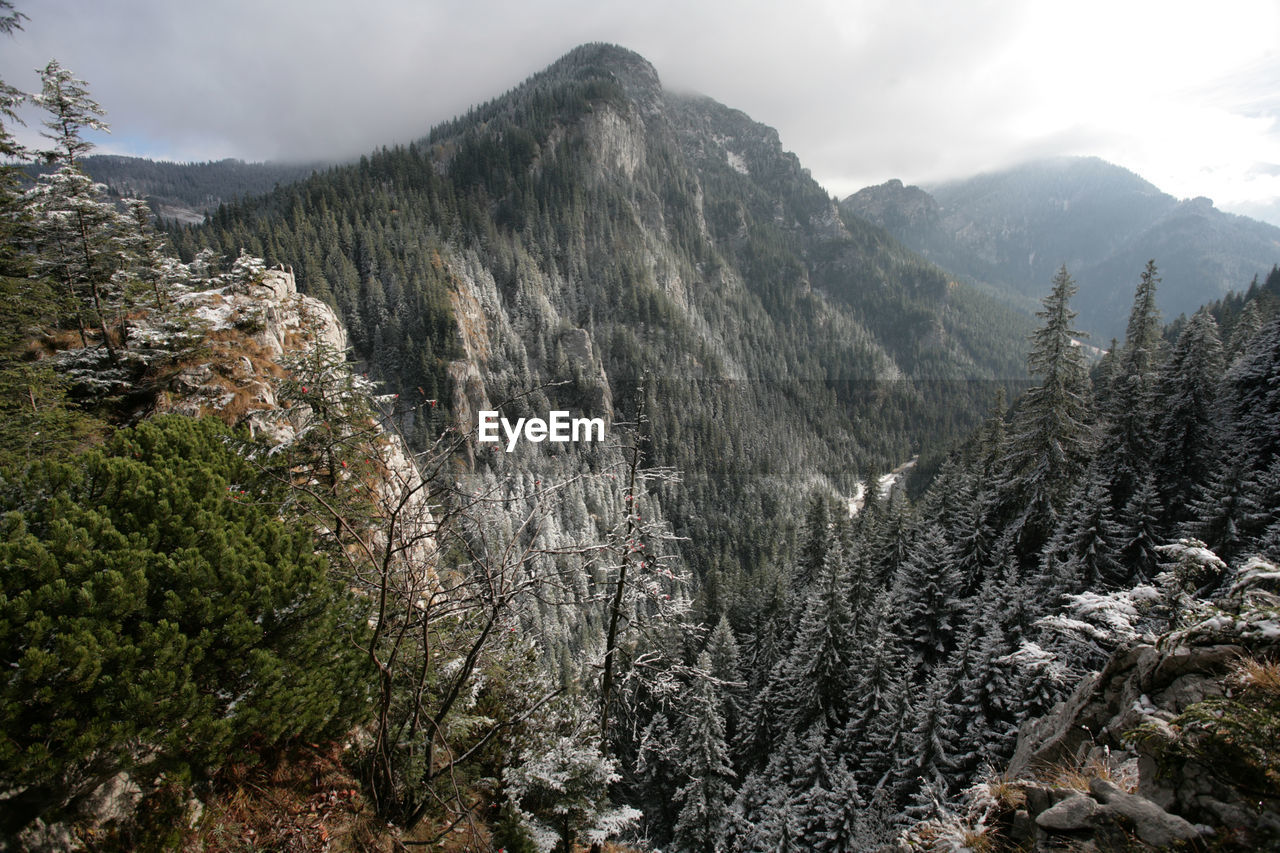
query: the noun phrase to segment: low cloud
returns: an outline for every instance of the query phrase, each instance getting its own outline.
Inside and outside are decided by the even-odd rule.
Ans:
[[[1130,168],[1177,195],[1206,195],[1262,203],[1267,183],[1247,178],[1256,163],[1280,162],[1280,62],[1268,41],[1280,21],[1280,11],[1267,1],[1226,4],[1208,19],[1197,5],[1081,2],[1057,8],[1008,0],[963,3],[800,0],[796,3],[730,2],[606,4],[581,0],[462,2],[383,0],[359,8],[327,0],[292,2],[119,0],[110,4],[60,0],[22,4],[30,18],[0,54],[0,78],[25,89],[38,85],[34,70],[54,56],[89,82],[115,130],[101,150],[180,160],[223,158],[286,160],[340,159],[419,137],[435,124],[509,89],[582,41],[614,41],[647,56],[668,85],[703,92],[774,127],[829,191],[840,196],[891,177],[922,183],[968,174],[1036,156],[1092,153]]]

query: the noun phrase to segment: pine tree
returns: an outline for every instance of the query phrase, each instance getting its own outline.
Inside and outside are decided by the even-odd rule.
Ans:
[[[208,772],[252,746],[337,735],[365,710],[367,672],[355,647],[365,640],[363,607],[329,576],[327,562],[315,554],[310,529],[282,523],[271,507],[280,496],[229,448],[227,431],[216,422],[174,417],[153,420],[117,433],[103,449],[31,468],[19,486],[0,495],[4,535],[0,539],[0,651],[8,677],[0,691],[0,723],[7,735],[0,747],[0,779],[6,790],[26,791],[9,809],[29,821],[66,803],[123,769],[143,779],[162,773]],[[31,502],[23,495],[47,495],[50,499]]]
[[[1124,347],[1118,360],[1118,369],[1109,389],[1109,405],[1106,411],[1107,422],[1098,451],[1099,470],[1106,473],[1111,507],[1118,511],[1126,505],[1149,470],[1153,451],[1151,433],[1161,343],[1159,315],[1155,302],[1156,285],[1159,281],[1154,261],[1149,261],[1140,278],[1129,319]]]
[[[1155,451],[1153,465],[1164,515],[1161,525],[1167,534],[1190,520],[1188,513],[1188,497],[1197,493],[1209,480],[1221,435],[1220,416],[1217,403],[1224,366],[1223,350],[1216,321],[1208,311],[1203,309],[1194,315],[1180,334],[1160,377],[1158,396],[1160,403],[1154,426]]]
[[[842,726],[845,716],[853,637],[853,621],[849,609],[849,587],[842,549],[838,543],[828,548],[823,565],[803,609],[795,643],[784,667],[785,695],[790,729],[800,731],[819,721],[828,728]]]
[[[673,834],[678,849],[699,853],[712,853],[720,849],[728,824],[728,811],[732,802],[734,773],[729,757],[721,708],[722,696],[715,680],[705,678],[694,681],[678,736],[681,747],[680,773],[685,781],[673,796],[680,807]],[[697,669],[708,673],[712,668],[711,656],[704,650],[697,661]]]
[[[1035,556],[1051,534],[1071,494],[1071,488],[1087,466],[1092,450],[1087,372],[1076,339],[1082,335],[1070,327],[1075,315],[1068,305],[1077,288],[1064,266],[1054,278],[1052,290],[1038,315],[1045,323],[1033,336],[1028,362],[1032,374],[1040,377],[1040,383],[1027,391],[1014,415],[1005,461],[1002,503],[1011,521],[1008,531],[1017,556],[1024,561]]]

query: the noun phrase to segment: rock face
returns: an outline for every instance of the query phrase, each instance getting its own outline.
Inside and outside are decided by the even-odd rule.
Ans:
[[[1009,827],[1009,838],[1038,851],[1062,850],[1133,849],[1128,843],[1130,836],[1159,849],[1201,837],[1201,831],[1183,818],[1168,812],[1147,798],[1126,792],[1106,780],[1096,778],[1091,780],[1088,792],[1046,788],[1031,785],[1026,788],[1026,808],[1015,813]]]
[[[1115,654],[1102,672],[1087,677],[1055,713],[1028,722],[1020,734],[1017,749],[1008,769],[1018,775],[1039,766],[1081,761],[1089,749],[1100,743],[1122,748],[1125,734],[1154,719],[1167,721],[1193,703],[1222,694],[1221,680],[1231,662],[1241,657],[1245,650],[1238,645],[1213,643],[1164,649],[1142,644]]]
[[[1105,804],[1100,811],[1121,816],[1132,823],[1139,838],[1152,845],[1166,846],[1178,841],[1185,841],[1197,838],[1199,834],[1193,825],[1181,817],[1166,812],[1152,801],[1141,796],[1127,793],[1103,779],[1096,778],[1090,781],[1090,794]]]
[[[337,355],[346,352],[348,335],[332,309],[323,302],[298,292],[293,273],[282,269],[266,270],[259,280],[238,282],[214,290],[195,292],[183,298],[192,316],[206,326],[206,358],[181,365],[164,383],[155,405],[157,413],[173,412],[192,416],[215,415],[233,425],[246,424],[254,435],[263,434],[278,443],[290,437],[284,424],[272,414],[279,408],[275,387],[284,370],[280,363],[287,353],[297,352],[308,346],[319,346]]]
[[[1243,777],[1254,772],[1253,758],[1227,757],[1222,749],[1242,749],[1248,755],[1250,736],[1265,737],[1268,715],[1276,711],[1275,693],[1266,676],[1280,649],[1280,634],[1274,616],[1279,598],[1260,587],[1275,574],[1271,566],[1259,562],[1260,568],[1247,569],[1228,594],[1183,628],[1116,652],[1102,671],[1087,678],[1052,714],[1024,724],[1008,774],[1020,778],[1062,767],[1092,769],[1087,795],[1021,782],[1028,814],[1038,828],[1022,839],[1047,845],[1057,834],[1089,839],[1118,827],[1158,849],[1197,838],[1211,827],[1232,837],[1228,849],[1261,849],[1280,840],[1280,797],[1275,797],[1274,784]],[[1136,790],[1128,791],[1106,778],[1106,767],[1136,767]],[[1249,665],[1265,672],[1261,682],[1249,681]],[[1257,747],[1265,752],[1275,747],[1264,743]]]

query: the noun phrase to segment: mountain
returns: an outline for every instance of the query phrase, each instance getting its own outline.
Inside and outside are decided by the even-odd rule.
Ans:
[[[644,415],[649,462],[682,471],[684,484],[668,491],[669,511],[698,570],[750,571],[791,546],[788,516],[815,482],[850,494],[862,468],[890,469],[927,445],[938,446],[978,419],[993,397],[987,382],[1020,380],[1029,319],[948,278],[877,226],[843,214],[771,129],[713,100],[668,93],[644,58],[616,46],[581,46],[510,92],[438,128],[413,145],[388,149],[218,212],[206,228],[174,234],[186,256],[205,243],[231,255],[243,248],[295,269],[300,289],[332,303],[349,327],[356,352],[378,379],[402,395],[449,399],[455,427],[474,430],[476,413],[509,399],[508,412],[524,416],[561,407],[632,423]],[[429,443],[438,424],[411,420],[405,426],[419,447]],[[476,459],[481,470],[504,471],[505,457]],[[551,463],[538,454],[518,460],[525,469]]]
[[[899,239],[945,269],[1011,297],[1018,304],[1028,305],[1064,263],[1080,285],[1078,324],[1103,346],[1110,337],[1123,337],[1125,316],[1139,274],[1148,259],[1155,259],[1161,275],[1159,305],[1167,318],[1194,311],[1198,306],[1246,284],[1255,275],[1264,276],[1280,259],[1280,228],[1217,210],[1206,197],[1179,201],[1129,171],[1095,158],[1055,158],[926,188],[906,187],[899,180],[863,189],[842,201],[844,211],[884,226]]]
[[[96,181],[107,185],[112,194],[119,196],[139,196],[147,199],[161,218],[192,224],[202,222],[207,214],[222,204],[268,192],[277,185],[291,183],[328,166],[323,163],[249,163],[235,159],[195,163],[177,163],[117,155],[91,155],[83,159],[81,164],[86,173]],[[24,170],[32,176],[39,174],[45,167],[32,165]]]
[[[71,849],[74,834],[110,851],[231,837],[270,847],[290,844],[563,850],[611,836],[647,849],[1050,849],[1077,842],[1121,850],[1179,839],[1228,851],[1274,848],[1280,796],[1275,767],[1280,449],[1280,274],[1162,331],[1147,274],[1125,340],[1091,372],[1070,328],[1075,282],[1059,273],[1028,343],[1025,318],[960,284],[878,227],[837,208],[769,128],[709,99],[668,94],[643,58],[611,45],[585,45],[508,93],[416,141],[219,209],[199,228],[170,227],[185,261],[167,256],[141,203],[125,215],[66,159],[25,193],[0,185],[14,252],[3,253],[3,539],[5,782],[0,831],[23,849]],[[900,228],[945,210],[933,195],[892,186]],[[604,440],[544,441],[562,410],[598,426]],[[887,479],[922,470],[924,488],[863,489],[908,454]],[[482,440],[493,409],[508,421],[506,446]],[[1023,343],[1035,383],[1008,408],[1002,392],[1021,389]]]

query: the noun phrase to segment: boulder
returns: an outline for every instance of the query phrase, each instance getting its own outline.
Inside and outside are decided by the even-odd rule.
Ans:
[[[1074,832],[1091,830],[1095,825],[1100,809],[1098,803],[1091,797],[1082,793],[1077,793],[1062,800],[1037,816],[1035,820],[1036,824],[1046,830],[1061,832]]]
[[[1167,846],[1178,841],[1188,841],[1199,837],[1199,833],[1193,825],[1183,818],[1169,813],[1153,802],[1141,796],[1127,793],[1103,779],[1097,778],[1090,781],[1090,791],[1094,798],[1105,805],[1109,811],[1122,816],[1132,822],[1135,832],[1142,841],[1158,847]]]

